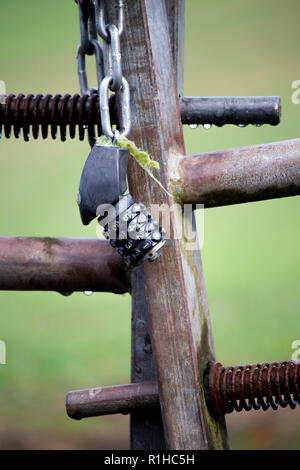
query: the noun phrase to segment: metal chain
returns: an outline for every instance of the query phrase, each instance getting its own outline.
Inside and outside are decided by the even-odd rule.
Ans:
[[[80,91],[82,95],[86,94],[90,95],[97,90],[97,89],[88,87],[88,83],[86,70],[85,57],[86,53],[81,43],[77,50],[77,69],[80,87]],[[93,49],[93,54],[95,55],[96,63],[96,68],[98,87],[99,87],[103,79],[103,54],[101,46],[97,40],[92,40],[91,45]]]
[[[107,32],[107,29],[105,21],[105,7],[104,0],[95,0],[96,2],[97,29],[98,33],[103,40],[109,42],[109,36]],[[120,37],[123,31],[124,19],[124,4],[122,0],[115,1],[115,7],[117,11],[117,27]]]
[[[130,131],[131,126],[130,111],[130,92],[128,83],[122,74],[122,61],[120,49],[120,37],[123,31],[124,25],[124,4],[122,0],[115,0],[116,16],[116,24],[106,24],[105,0],[74,0],[78,5],[80,28],[80,35],[81,41],[77,51],[77,68],[81,94],[91,95],[97,89],[88,87],[88,83],[85,64],[85,55],[95,55],[96,64],[101,122],[103,134],[115,141],[119,136],[127,136]],[[109,103],[109,96],[110,92],[115,92],[119,115],[119,131],[113,130],[110,118]],[[102,47],[97,38],[97,33],[102,39]]]
[[[78,5],[79,20],[80,28],[80,34],[81,46],[84,54],[90,55],[94,55],[94,48],[92,42],[93,40],[97,40],[97,33],[94,3],[93,0],[74,0]]]

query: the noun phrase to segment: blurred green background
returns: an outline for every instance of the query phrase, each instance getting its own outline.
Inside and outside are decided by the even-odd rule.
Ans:
[[[7,344],[7,365],[0,366],[0,448],[82,448],[128,448],[128,417],[117,416],[74,422],[67,418],[64,407],[64,395],[67,390],[128,382],[129,377],[130,333],[130,297],[99,293],[88,297],[79,292],[67,298],[55,293],[0,292],[0,338]],[[225,365],[259,361],[290,359],[292,352],[291,343],[300,337],[299,307],[300,237],[299,197],[207,210],[205,214],[205,239],[202,253],[217,356]],[[297,0],[251,0],[208,1],[186,0],[186,17],[185,95],[281,95],[283,107],[282,123],[277,127],[237,127],[185,129],[187,154],[295,138],[299,137],[300,107],[291,103],[291,82],[300,78],[299,52],[300,36],[299,22],[300,4]],[[95,224],[87,228],[81,225],[75,199],[81,170],[89,150],[87,141],[29,141],[2,138],[0,142],[0,213],[1,235],[46,236],[96,236]],[[77,9],[73,0],[58,1],[17,0],[13,2],[1,2],[0,57],[0,79],[5,81],[8,93],[78,93],[75,56],[79,37]],[[298,410],[234,414],[227,419],[231,449],[300,448],[300,414]],[[95,78],[94,61],[87,59],[91,83]]]

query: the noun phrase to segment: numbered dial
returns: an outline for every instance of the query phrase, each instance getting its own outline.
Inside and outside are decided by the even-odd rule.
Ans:
[[[126,264],[134,266],[139,265],[146,260],[153,261],[159,257],[161,253],[160,250],[166,242],[164,238],[165,232],[163,228],[159,227],[158,223],[150,217],[151,215],[142,203],[134,201],[130,195],[125,195],[115,207],[115,213],[99,218],[99,222],[104,228],[104,237],[110,240],[110,244],[117,249],[119,253],[123,258]]]

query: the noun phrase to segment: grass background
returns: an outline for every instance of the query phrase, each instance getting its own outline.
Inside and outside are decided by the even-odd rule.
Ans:
[[[55,293],[0,292],[0,338],[7,343],[7,365],[0,367],[0,448],[126,448],[128,444],[128,417],[117,416],[74,422],[67,418],[64,408],[64,394],[67,390],[128,382],[129,375],[130,335],[130,297],[96,293],[90,297],[78,292],[67,298]],[[206,210],[205,215],[205,240],[202,253],[217,356],[225,365],[258,361],[289,359],[292,352],[291,343],[300,337],[299,315],[300,231],[300,198],[285,199]],[[187,154],[295,138],[299,136],[300,107],[291,103],[291,82],[300,78],[299,52],[300,32],[299,26],[300,4],[297,0],[251,0],[208,1],[186,0],[185,95],[281,95],[283,108],[282,123],[278,126],[248,127],[241,129],[236,127],[185,129]],[[95,236],[95,224],[87,228],[81,225],[75,200],[80,174],[89,149],[87,142],[31,141],[2,138],[0,142],[0,235],[31,236]],[[0,3],[0,79],[5,81],[8,93],[78,93],[75,56],[79,33],[76,5],[70,0],[58,1],[18,0]],[[300,448],[299,410],[232,415],[227,419],[231,448]],[[93,59],[87,59],[91,84],[95,78]]]

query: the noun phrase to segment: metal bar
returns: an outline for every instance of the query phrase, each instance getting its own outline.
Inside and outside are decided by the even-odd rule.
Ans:
[[[124,414],[146,410],[151,413],[159,408],[158,389],[156,382],[143,382],[143,383],[94,388],[90,389],[71,391],[66,394],[66,408],[68,416],[73,419],[79,420],[85,418],[120,413]]]
[[[181,98],[180,103],[181,119],[184,124],[213,124],[218,126],[222,126],[226,124],[230,124],[244,126],[251,124],[259,126],[265,124],[276,125],[280,123],[281,113],[281,101],[279,96],[247,96],[233,97],[229,96],[227,97],[185,97]]]
[[[222,420],[216,421],[210,416],[205,403],[201,377],[208,359],[214,356],[202,269],[198,251],[187,251],[183,240],[174,239],[169,247],[165,249],[160,259],[153,264],[144,263],[142,269],[148,318],[155,361],[167,449],[193,449],[222,448],[227,444]],[[149,152],[160,163],[161,169],[159,177],[163,184],[168,187],[172,169],[177,161],[177,157],[185,154],[173,62],[168,34],[168,25],[164,0],[133,0],[127,4],[126,23],[122,37],[123,69],[132,89],[132,113],[133,127],[131,138],[142,148]],[[131,161],[129,175],[131,192],[135,198],[149,205],[153,203],[165,203],[170,205],[174,202],[154,183],[134,161]],[[176,213],[171,213],[171,233],[178,233],[180,223]]]
[[[180,177],[174,184],[174,191],[179,199],[186,203],[203,204],[207,207],[212,207],[300,195],[300,139],[281,142],[227,150],[185,157],[180,161],[178,169]]]
[[[144,382],[157,380],[154,366],[153,354],[147,318],[147,307],[145,299],[142,270],[139,267],[132,270],[131,275],[132,315],[131,340],[131,382],[135,384]],[[161,450],[166,448],[165,443],[161,413],[159,405],[154,409],[134,409],[131,414],[130,421],[130,435],[131,449],[136,450]]]
[[[19,138],[22,129],[26,131],[24,136],[27,140],[30,125],[33,137],[37,139],[41,132],[43,139],[47,137],[50,129],[52,138],[56,138],[58,126],[60,128],[61,140],[66,140],[66,129],[69,129],[70,138],[74,138],[76,133],[76,126],[78,127],[79,139],[83,140],[86,133],[95,132],[93,125],[98,127],[97,134],[102,134],[98,95],[96,93],[90,96],[68,95],[63,96],[59,95],[35,95],[9,95],[6,99],[6,103],[0,105],[0,137],[2,126],[4,127],[4,135],[7,139],[12,136]],[[182,124],[213,124],[220,126],[227,124],[243,125],[254,124],[258,125],[267,124],[276,125],[280,122],[281,106],[279,97],[184,97],[179,100]],[[117,112],[114,94],[110,100],[110,110],[112,123],[117,124]],[[183,95],[183,83],[179,68],[183,62],[183,58],[177,61],[177,79],[179,94]],[[183,36],[181,30],[177,25],[173,32],[172,37],[179,39]],[[182,0],[177,6],[170,9],[182,16]],[[176,4],[175,0],[168,0],[168,5]],[[181,48],[174,47],[173,52],[180,52]],[[174,17],[169,17],[169,21],[174,20]]]
[[[68,295],[75,291],[90,291],[124,293],[128,291],[125,274],[122,268],[121,258],[106,240],[66,238],[48,238],[0,237],[0,290],[21,290],[56,291],[64,295]]]
[[[293,410],[300,402],[300,363],[289,361],[272,362],[257,364],[251,364],[223,367],[219,362],[210,362],[207,366],[203,377],[206,399],[212,414],[219,416],[236,411],[246,411],[272,408],[276,411],[280,406],[284,408],[290,406]],[[70,417],[76,419],[87,417],[118,413],[131,413],[135,410],[143,409],[152,412],[159,407],[158,387],[156,382],[143,382],[138,384],[124,385],[69,392],[67,396],[67,410]]]

